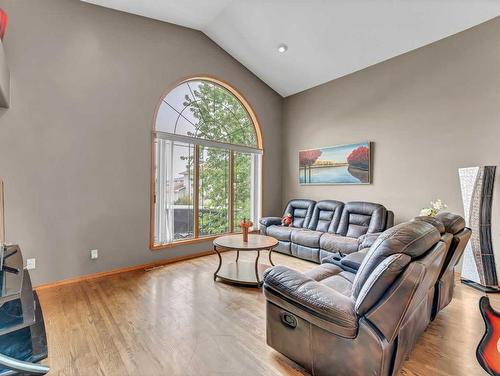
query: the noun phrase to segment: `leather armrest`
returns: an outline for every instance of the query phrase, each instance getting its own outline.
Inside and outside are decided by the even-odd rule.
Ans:
[[[324,285],[319,283],[292,269],[282,266],[276,266],[267,270],[264,275],[264,289],[266,293],[270,292],[276,295],[298,307],[321,318],[329,321],[344,329],[353,330],[357,330],[357,316],[354,309],[354,300]]]
[[[259,222],[263,225],[267,227],[271,226],[272,225],[281,225],[281,217],[262,217]]]
[[[343,258],[340,261],[341,265],[356,270],[358,270],[361,264],[366,256],[366,252],[360,251],[359,252],[355,252],[347,255]]]
[[[359,238],[359,241],[358,250],[362,250],[368,248],[370,248],[377,239],[382,233],[383,232],[379,232],[375,233],[371,233],[363,235]]]

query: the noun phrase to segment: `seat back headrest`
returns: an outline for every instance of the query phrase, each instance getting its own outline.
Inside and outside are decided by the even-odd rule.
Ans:
[[[344,236],[353,237],[357,238],[367,233],[381,232],[386,229],[387,209],[382,205],[369,202],[347,202],[344,206],[337,233]]]
[[[439,234],[443,234],[446,232],[444,224],[439,220],[434,217],[426,216],[417,216],[411,221],[423,221],[428,223],[434,226],[441,233]]]
[[[284,212],[284,215],[290,214],[293,217],[292,224],[293,227],[302,228],[307,228],[312,215],[313,210],[316,203],[314,200],[302,199],[294,199],[289,202]]]
[[[337,228],[339,223],[342,210],[344,204],[342,202],[333,200],[323,200],[317,202],[314,209],[308,228],[312,230],[320,231],[325,232],[335,232]]]
[[[436,215],[436,219],[437,219],[443,223],[446,232],[453,234],[457,234],[465,228],[465,221],[463,217],[459,215],[448,212],[441,212]]]
[[[383,260],[392,255],[397,254],[404,254],[408,256],[413,260],[422,256],[430,250],[441,239],[441,235],[437,229],[432,225],[424,221],[410,221],[398,225],[387,230],[379,236],[370,248],[357,273],[353,285],[353,295],[356,300],[361,289],[372,273]]]

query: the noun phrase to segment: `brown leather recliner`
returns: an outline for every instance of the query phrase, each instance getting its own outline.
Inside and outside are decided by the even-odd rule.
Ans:
[[[423,221],[412,221],[393,227],[379,236],[368,252],[356,274],[351,273],[333,264],[324,264],[304,274],[282,266],[277,266],[266,271],[264,279],[264,290],[267,301],[267,343],[280,352],[316,375],[391,375],[396,373],[405,357],[410,352],[419,336],[430,322],[435,285],[445,258],[447,247],[436,227]]]

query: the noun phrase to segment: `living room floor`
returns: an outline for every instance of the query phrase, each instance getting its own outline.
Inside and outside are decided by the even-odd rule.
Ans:
[[[212,281],[217,264],[217,256],[211,255],[167,265],[146,271],[136,271],[38,290],[44,312],[49,344],[50,375],[247,375],[308,375],[305,371],[266,345],[265,336],[265,298],[259,289],[240,287]],[[477,305],[480,293],[457,282],[454,300],[427,329],[404,365],[400,375],[484,375],[475,358],[475,348],[484,331],[484,325]],[[273,262],[301,270],[311,269],[316,264],[273,253]],[[500,307],[500,298],[492,297],[494,306]],[[234,258],[234,254],[224,253],[223,258]],[[246,253],[240,259],[252,256]]]

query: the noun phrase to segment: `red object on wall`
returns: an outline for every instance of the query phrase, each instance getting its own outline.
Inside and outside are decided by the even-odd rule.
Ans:
[[[369,166],[369,150],[366,146],[361,146],[351,152],[347,158],[348,165],[365,170],[368,170]]]
[[[300,167],[303,167],[310,166],[320,157],[322,153],[321,150],[315,149],[313,150],[299,151],[299,163]]]
[[[7,28],[7,24],[8,18],[7,13],[2,9],[0,9],[0,39],[4,40],[3,39],[4,36]]]

